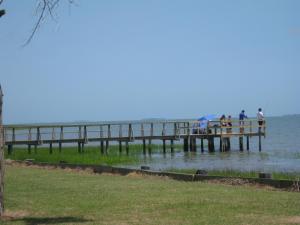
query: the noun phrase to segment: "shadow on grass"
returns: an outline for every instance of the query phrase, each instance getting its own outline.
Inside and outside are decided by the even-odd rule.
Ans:
[[[25,222],[26,225],[31,225],[48,224],[59,224],[72,223],[70,224],[77,223],[81,223],[90,222],[91,220],[75,217],[25,217],[23,218],[22,218],[11,220],[16,222],[19,221]]]

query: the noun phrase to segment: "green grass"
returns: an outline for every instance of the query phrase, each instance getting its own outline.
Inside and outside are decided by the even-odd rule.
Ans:
[[[245,186],[233,186],[200,182],[181,182],[163,178],[134,175],[125,176],[111,175],[98,175],[82,172],[73,172],[56,169],[44,169],[14,166],[7,166],[5,180],[5,205],[7,215],[16,215],[9,221],[1,221],[2,225],[65,224],[79,224],[83,225],[94,224],[101,225],[120,224],[125,225],[130,224],[135,225],[139,224],[152,225],[156,224],[169,225],[184,224],[188,225],[211,224],[285,224],[291,222],[300,222],[300,193],[268,190]]]
[[[229,177],[248,178],[258,178],[258,172],[256,171],[247,171],[227,170],[208,170],[208,175],[215,176]],[[274,179],[299,180],[300,178],[300,173],[286,173],[272,172],[272,178]],[[171,168],[164,170],[170,172],[186,173],[191,174],[195,174],[197,170],[195,169],[184,169]]]
[[[45,147],[38,147],[36,154],[33,147],[31,149],[31,154],[28,154],[27,148],[21,148],[15,147],[11,155],[8,155],[7,150],[5,152],[5,158],[9,159],[18,160],[33,159],[38,162],[44,162],[57,163],[61,161],[65,161],[69,163],[88,164],[122,165],[135,164],[140,162],[143,150],[143,146],[140,144],[133,144],[129,146],[129,153],[130,154],[126,155],[126,149],[124,144],[122,150],[122,154],[119,153],[119,145],[111,145],[108,150],[108,154],[104,155],[100,153],[100,147],[90,146],[85,146],[83,153],[79,154],[77,147],[63,147],[60,153],[58,148],[53,148],[53,153],[49,155],[49,148]],[[152,144],[151,153],[162,152],[162,145]],[[174,151],[180,151],[180,145],[174,145]],[[170,151],[170,146],[166,145],[168,151]]]
[[[120,164],[124,165],[129,164],[136,164],[139,160],[138,154],[134,154],[132,151],[128,156],[125,152],[124,153],[125,149],[123,149],[123,154],[119,154],[118,150],[116,146],[110,147],[108,155],[100,153],[99,147],[84,147],[84,152],[79,154],[76,147],[63,147],[61,152],[59,152],[58,148],[53,148],[53,153],[49,155],[49,149],[44,147],[42,148],[38,148],[36,154],[32,148],[32,154],[28,154],[27,149],[23,148],[15,148],[12,154],[10,155],[7,154],[7,150],[5,153],[5,158],[9,159],[18,160],[33,159],[38,162],[60,163],[58,162],[63,161],[68,163],[83,164],[93,164],[116,165]]]

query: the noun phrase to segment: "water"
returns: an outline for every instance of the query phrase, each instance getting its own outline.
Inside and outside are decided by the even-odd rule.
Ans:
[[[258,138],[253,136],[250,140],[250,150],[241,152],[239,151],[238,138],[233,138],[232,143],[232,151],[223,153],[218,151],[214,153],[209,153],[206,151],[202,154],[198,146],[197,153],[185,153],[182,151],[172,154],[163,155],[162,153],[156,153],[141,159],[143,164],[158,170],[174,168],[179,169],[187,169],[228,170],[254,171],[275,172],[300,172],[300,115],[295,116],[288,116],[267,118],[267,134],[265,139],[262,139],[262,152],[258,152]],[[218,146],[216,142],[216,147]]]
[[[288,116],[267,118],[267,134],[265,139],[262,139],[262,152],[258,152],[258,137],[252,137],[250,140],[250,151],[239,152],[238,138],[232,138],[231,144],[233,149],[229,152],[222,153],[218,151],[218,142],[215,143],[216,149],[216,153],[208,153],[207,150],[201,154],[199,146],[196,153],[192,152],[184,153],[181,146],[174,154],[168,153],[164,155],[162,149],[158,153],[154,153],[150,156],[145,156],[141,155],[141,165],[146,165],[158,170],[173,168],[180,169],[187,169],[230,170],[277,172],[300,172],[300,115]],[[78,137],[78,128],[67,128],[65,138],[74,138]],[[89,137],[93,135],[96,137],[100,135],[97,127],[89,129]],[[50,138],[52,130],[47,128],[49,130],[41,130],[43,138]],[[16,134],[18,139],[22,138],[26,140],[28,134],[21,130]],[[119,129],[119,125],[112,126],[112,135],[118,135]],[[134,127],[133,125],[134,133],[136,136],[140,130],[140,126]],[[158,127],[153,133],[158,135],[161,131],[162,127]],[[173,127],[167,127],[167,134],[173,132]],[[9,132],[6,137],[8,141],[12,137]],[[149,132],[149,124],[145,126],[146,132]],[[56,128],[56,136],[59,136],[59,128]],[[91,143],[91,145],[99,145],[99,143]],[[162,144],[162,141],[152,142]],[[139,167],[139,165],[132,165],[131,167]],[[124,133],[128,132],[124,126]]]

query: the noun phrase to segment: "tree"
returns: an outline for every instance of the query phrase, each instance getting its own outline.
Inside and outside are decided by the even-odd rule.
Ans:
[[[26,41],[24,45],[26,45],[30,43],[37,31],[40,26],[45,18],[49,16],[53,19],[55,20],[54,11],[58,8],[59,4],[62,0],[37,0],[38,2],[36,9],[36,10],[38,17],[38,18],[34,26],[30,35]],[[4,9],[0,9],[0,19],[6,13]],[[64,0],[66,1],[70,4],[74,4],[74,0]],[[4,0],[0,0],[0,5],[2,4]]]
[[[2,89],[0,84],[0,216],[2,216],[4,212],[4,171],[5,167],[4,162],[4,144],[5,146],[4,139],[4,130],[2,122],[2,112],[3,98],[3,94]]]

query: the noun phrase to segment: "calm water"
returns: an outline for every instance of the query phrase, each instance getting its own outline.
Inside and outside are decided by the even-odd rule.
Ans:
[[[300,172],[300,115],[295,116],[288,116],[267,118],[267,134],[265,139],[262,139],[262,152],[258,152],[258,137],[252,137],[250,140],[250,151],[239,152],[238,138],[232,138],[232,149],[230,152],[222,153],[218,151],[218,142],[215,143],[216,149],[216,153],[208,153],[207,150],[201,154],[199,146],[196,153],[184,153],[181,146],[175,154],[168,153],[164,155],[161,148],[159,153],[154,153],[145,157],[141,154],[141,164],[149,166],[154,169],[180,168],[201,169],[224,169],[249,171],[250,170],[270,172],[272,171],[285,172]],[[73,138],[78,137],[78,128],[72,128],[65,134],[65,138]],[[43,138],[51,138],[51,130],[41,130]],[[22,130],[17,132],[17,137],[27,139],[27,135]],[[99,131],[88,130],[89,136],[94,133],[95,137],[99,135]],[[140,131],[140,127],[133,127],[135,135]],[[118,135],[119,129],[117,125],[112,133]],[[161,133],[162,128],[158,128],[154,133]],[[8,133],[6,139],[11,138],[11,134]],[[167,132],[173,132],[173,128],[171,127]],[[59,128],[57,128],[56,135],[59,135]],[[91,145],[97,145],[100,143],[91,143]],[[124,133],[128,132],[125,127]],[[162,144],[161,141],[155,143]],[[139,165],[129,167],[139,167]]]
[[[154,169],[181,168],[185,168],[206,169],[210,170],[215,169],[225,169],[249,171],[250,170],[270,172],[272,171],[283,172],[300,172],[300,116],[288,116],[267,118],[267,135],[265,139],[263,139],[262,152],[258,152],[258,138],[254,137],[250,139],[250,151],[239,152],[237,138],[233,138],[232,142],[233,142],[232,150],[230,152],[222,153],[218,151],[214,153],[209,153],[207,152],[201,153],[199,147],[198,148],[196,153],[186,153],[182,152],[164,155],[161,153],[156,153],[146,157],[142,158],[143,165],[147,165]],[[215,147],[218,147],[217,142]]]

